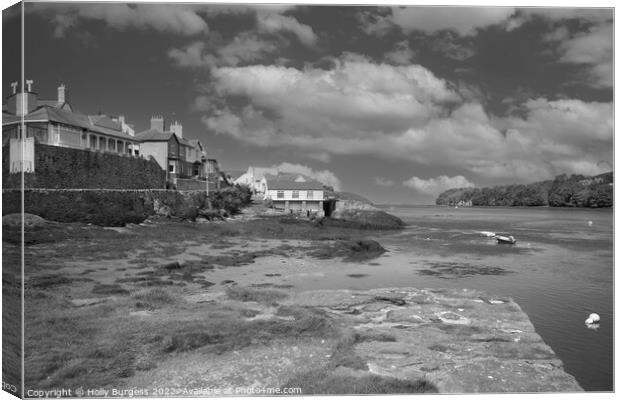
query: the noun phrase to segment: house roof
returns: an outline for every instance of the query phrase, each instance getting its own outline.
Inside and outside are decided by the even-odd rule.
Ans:
[[[100,127],[108,128],[109,129],[122,130],[122,128],[121,124],[113,120],[109,117],[106,115],[91,115],[93,116],[89,116],[91,123]]]
[[[301,176],[305,180],[301,181],[298,178],[302,175],[292,175],[288,174],[286,175],[280,175],[276,176],[270,175],[265,176],[267,183],[267,189],[272,190],[323,190],[323,184],[315,180]]]
[[[226,174],[231,177],[231,179],[235,180],[237,179],[246,173],[246,171],[241,171],[236,170],[232,171],[227,171]]]
[[[178,137],[179,143],[183,144],[183,145],[191,147],[194,147],[190,141],[184,138],[176,136]]]
[[[174,132],[168,131],[163,132],[156,129],[151,129],[138,133],[134,136],[142,141],[168,141]]]
[[[60,108],[48,105],[44,105],[35,109],[24,117],[25,122],[43,122],[47,121],[59,123],[76,127],[82,128],[95,133],[99,133],[130,140],[136,139],[122,132],[119,126],[119,130],[104,126],[100,126],[93,123],[89,116],[73,112]],[[3,114],[3,125],[22,121],[21,117],[15,115]]]
[[[134,136],[138,139],[142,141],[169,141],[173,134],[177,139],[180,144],[190,147],[197,147],[198,140],[195,141],[196,144],[192,143],[192,141],[178,136],[171,131],[165,131],[163,132],[156,129],[151,129],[138,133]]]

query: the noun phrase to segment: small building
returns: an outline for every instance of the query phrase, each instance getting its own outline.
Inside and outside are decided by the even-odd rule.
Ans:
[[[275,209],[280,209],[289,212],[297,212],[302,213],[307,212],[318,213],[323,212],[324,189],[322,183],[304,176],[295,174],[282,174],[278,175],[265,175],[262,179],[262,184],[265,189],[264,195],[264,199],[270,199]]]
[[[264,195],[266,190],[263,179],[266,174],[267,174],[274,169],[264,168],[250,166],[246,172],[242,174],[234,180],[234,183],[247,186],[251,188],[253,192]]]
[[[199,179],[204,180],[207,175],[207,159],[206,148],[197,140],[188,140],[183,137],[182,125],[176,121],[170,125],[170,129],[165,130],[165,121],[163,116],[152,116],[150,123],[150,129],[136,134],[135,138],[140,141],[142,154],[146,156],[152,156],[167,173],[169,182],[176,184],[177,178],[188,179]]]

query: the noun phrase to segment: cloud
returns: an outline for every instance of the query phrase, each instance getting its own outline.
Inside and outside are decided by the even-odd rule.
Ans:
[[[203,53],[205,47],[205,43],[201,41],[197,41],[186,45],[183,49],[174,48],[170,49],[166,54],[175,61],[178,66],[185,67],[201,67],[209,65],[214,62],[214,59],[210,56]]]
[[[514,13],[515,9],[506,7],[449,7],[413,6],[407,7],[400,6],[391,8],[391,13],[384,15],[361,14],[362,30],[368,33],[382,35],[389,31],[391,25],[398,27],[407,33],[413,31],[420,31],[430,34],[445,30],[451,31],[463,36],[476,34],[478,30],[492,25],[506,23],[509,17]]]
[[[434,37],[430,42],[430,45],[433,50],[438,52],[451,59],[459,61],[463,61],[472,57],[475,53],[473,47],[468,38],[463,38],[451,32],[442,32]]]
[[[75,15],[58,14],[53,16],[52,21],[54,25],[54,30],[53,37],[58,38],[64,38],[67,30],[71,28],[76,24],[77,18]]]
[[[406,65],[411,63],[416,53],[411,49],[407,40],[405,40],[400,42],[396,43],[393,50],[385,54],[385,59],[397,65]]]
[[[342,188],[340,179],[332,172],[328,170],[315,170],[308,166],[300,164],[295,164],[287,162],[284,162],[280,164],[265,168],[259,168],[266,174],[270,174],[274,175],[281,174],[300,174],[317,181],[327,186],[332,186],[337,192]]]
[[[393,180],[387,179],[383,177],[375,177],[374,179],[374,183],[379,186],[388,187],[394,186],[394,184],[395,184]]]
[[[415,176],[403,182],[403,185],[423,194],[436,196],[442,192],[449,189],[456,188],[472,187],[476,186],[461,175],[450,177],[442,175],[435,178],[426,179],[422,179]]]
[[[588,31],[579,33],[567,39],[567,34],[562,32],[556,33],[555,37],[547,38],[551,40],[555,39],[560,41],[559,48],[561,55],[559,62],[588,66],[587,82],[594,87],[607,88],[613,87],[613,25],[610,22],[592,26]]]
[[[609,165],[612,161],[613,108],[611,103],[586,102],[574,99],[520,99],[519,116],[498,117],[488,114],[483,107],[485,95],[474,87],[446,82],[419,65],[397,66],[372,62],[360,56],[346,55],[333,60],[331,68],[297,68],[259,65],[215,68],[212,72],[213,90],[221,100],[234,97],[236,105],[220,106],[202,117],[203,122],[211,132],[264,148],[278,147],[311,154],[328,154],[333,158],[346,155],[362,155],[375,158],[397,159],[445,169],[460,168],[474,178],[532,182],[566,172],[593,170],[592,165]]]
[[[40,13],[49,17],[55,25],[54,36],[63,37],[67,29],[76,26],[79,20],[103,21],[110,29],[125,30],[129,28],[148,29],[181,35],[195,35],[208,32],[207,23],[196,12],[191,6],[178,4],[153,4],[97,3],[30,3],[27,8],[32,12]]]
[[[235,36],[232,41],[213,50],[207,48],[206,43],[201,41],[193,42],[182,48],[172,48],[166,54],[175,61],[176,65],[182,67],[202,67],[229,66],[236,66],[242,63],[254,62],[277,50],[277,46],[273,43],[262,39],[252,32],[242,32]]]
[[[300,42],[308,46],[313,46],[317,41],[317,37],[313,30],[310,26],[300,23],[293,16],[287,16],[275,13],[267,13],[259,12],[257,15],[257,23],[259,32],[277,33],[278,32],[291,32],[298,38]]]

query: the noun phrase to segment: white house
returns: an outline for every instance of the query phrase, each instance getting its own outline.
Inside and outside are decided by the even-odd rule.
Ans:
[[[273,169],[267,168],[254,167],[250,166],[247,171],[240,176],[234,180],[234,184],[244,185],[249,187],[256,193],[265,194],[265,186],[263,180],[263,178]]]
[[[264,199],[271,199],[274,208],[294,212],[323,212],[323,207],[324,193],[323,184],[315,180],[299,175],[282,174],[277,176],[271,175],[265,175],[261,180],[261,185],[265,188]]]

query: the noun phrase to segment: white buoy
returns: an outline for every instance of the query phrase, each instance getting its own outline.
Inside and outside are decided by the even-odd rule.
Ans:
[[[588,222],[589,227],[590,226],[594,225],[593,224],[593,223],[590,219]]]
[[[589,319],[590,319],[595,323],[600,321],[600,317],[599,315],[595,313],[591,313],[588,318]]]
[[[589,325],[593,324],[594,322],[591,318],[587,318],[585,321],[586,324]]]

